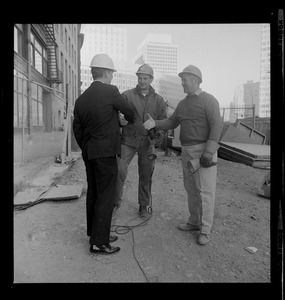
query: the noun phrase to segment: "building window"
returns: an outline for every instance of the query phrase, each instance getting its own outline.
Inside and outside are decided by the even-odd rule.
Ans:
[[[15,74],[14,75],[14,127],[18,127],[22,128],[22,125],[24,125],[24,129],[28,127],[28,107],[27,86],[27,78],[23,76],[20,76],[24,78],[17,77],[21,74],[16,71],[13,71],[17,73]]]
[[[60,39],[63,44],[63,24],[60,24]]]
[[[74,27],[74,35],[75,45],[76,43],[76,27]]]
[[[65,50],[68,51],[68,47],[67,36],[67,31],[65,28]]]
[[[32,108],[32,122],[33,126],[42,126],[43,124],[43,114],[42,95],[42,87],[38,86],[37,84],[31,83],[31,88]]]
[[[23,25],[21,24],[16,24],[14,27],[14,51],[18,53],[19,55],[23,56]]]
[[[44,76],[47,77],[47,71],[48,67],[47,58],[47,50],[41,43],[37,37],[31,31],[31,65],[39,72]]]

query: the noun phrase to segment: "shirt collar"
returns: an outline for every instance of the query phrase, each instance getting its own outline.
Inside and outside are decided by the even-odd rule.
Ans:
[[[200,88],[193,94],[198,96],[202,93],[202,89]]]
[[[154,92],[155,92],[155,90],[151,85],[149,88],[149,91],[147,95],[149,95]],[[142,94],[142,93],[138,85],[137,85],[135,89],[137,93]]]
[[[197,90],[192,94],[191,95],[187,94],[187,97],[191,97],[195,95],[195,96],[199,96],[202,92],[202,89],[201,88],[197,88],[199,89]]]

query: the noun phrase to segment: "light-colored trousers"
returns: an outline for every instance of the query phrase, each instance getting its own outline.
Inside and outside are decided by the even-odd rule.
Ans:
[[[187,223],[200,226],[201,233],[210,234],[213,223],[216,188],[217,170],[217,166],[212,166],[208,168],[199,167],[199,159],[204,151],[206,143],[190,146],[182,146],[182,158],[183,176],[184,186],[188,196],[188,206],[190,215]],[[213,155],[213,162],[217,162],[217,151]],[[193,165],[197,171],[193,174]],[[191,163],[198,161],[198,165]]]

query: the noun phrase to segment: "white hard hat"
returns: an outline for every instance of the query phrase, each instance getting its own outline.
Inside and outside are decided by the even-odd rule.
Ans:
[[[103,54],[98,54],[94,56],[91,62],[90,68],[95,67],[102,68],[111,70],[115,72],[117,71],[114,69],[114,65],[112,60],[107,54],[101,53]]]
[[[180,77],[182,77],[183,74],[190,74],[194,75],[200,79],[202,83],[202,74],[199,68],[193,65],[188,65],[187,67],[183,69],[184,70],[177,75]]]
[[[154,73],[153,70],[151,66],[147,64],[143,64],[143,65],[139,67],[138,72],[137,70],[136,75],[143,74],[150,75],[152,78]]]

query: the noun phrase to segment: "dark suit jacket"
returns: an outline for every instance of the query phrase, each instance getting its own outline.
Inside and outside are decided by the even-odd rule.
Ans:
[[[126,120],[133,124],[134,116],[134,112],[127,100],[120,94],[118,88],[113,85],[103,83],[99,81],[94,81],[86,91],[79,96],[75,103],[74,110],[74,114],[73,129],[75,138],[82,151],[83,158],[89,160],[97,158],[120,155],[121,151],[120,142],[120,133],[118,111],[124,114]]]

